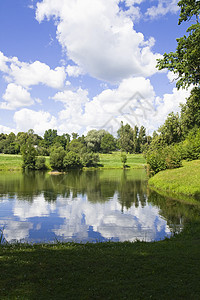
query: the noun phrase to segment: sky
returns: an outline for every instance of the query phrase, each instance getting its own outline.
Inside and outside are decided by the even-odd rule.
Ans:
[[[115,135],[122,121],[133,126],[145,126],[147,133],[151,134],[161,126],[169,113],[180,111],[180,103],[184,103],[191,90],[176,90],[174,74],[166,70],[159,71],[156,67],[157,61],[166,52],[175,51],[177,44],[176,39],[184,35],[188,24],[182,24],[178,26],[179,10],[176,0],[44,0],[0,0],[0,132],[6,133],[32,130],[42,136],[47,129],[57,129],[58,134],[77,132],[80,136],[93,129],[104,129]]]

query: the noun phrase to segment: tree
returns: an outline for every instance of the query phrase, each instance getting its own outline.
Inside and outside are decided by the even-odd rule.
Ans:
[[[66,153],[63,147],[61,146],[56,148],[52,148],[52,150],[50,154],[50,165],[54,170],[58,170],[59,171],[64,169],[64,158],[66,154]]]
[[[165,53],[162,59],[159,59],[157,66],[159,70],[166,68],[169,70],[174,72],[177,76],[178,81],[177,81],[176,85],[178,89],[181,87],[186,88],[192,84],[196,86],[200,84],[200,26],[199,22],[200,4],[200,0],[182,0],[177,3],[181,9],[179,21],[179,26],[183,21],[187,21],[192,19],[195,23],[190,26],[187,30],[187,36],[185,35],[182,37],[177,39],[177,48],[175,52]]]
[[[87,152],[83,154],[81,158],[82,160],[83,166],[86,167],[96,167],[98,164],[100,160],[99,155],[99,154],[91,152],[89,153]]]
[[[57,130],[53,129],[54,130],[50,129],[48,130],[46,130],[44,134],[44,139],[46,143],[47,146],[49,147],[53,145],[55,138],[56,140],[57,134]]]
[[[200,89],[198,88],[194,88],[191,92],[191,94],[189,98],[187,100],[186,104],[181,105],[181,122],[182,128],[184,135],[187,135],[189,131],[195,127],[200,127]]]
[[[72,169],[81,168],[82,166],[82,164],[81,159],[79,154],[72,151],[69,151],[65,156],[63,162],[64,168],[68,169]]]
[[[107,133],[102,137],[100,147],[102,152],[105,153],[109,153],[115,150],[116,150],[116,143],[115,139],[112,134],[108,133]]]
[[[98,130],[98,131],[94,129],[95,130],[90,130],[85,138],[85,139],[87,146],[88,150],[95,152],[100,152],[101,142],[101,141],[103,137],[107,132],[106,131],[102,129],[103,130]]]
[[[129,124],[123,125],[123,122],[121,122],[121,126],[117,132],[118,134],[118,145],[121,151],[125,151],[126,153],[130,152],[131,154],[133,151],[134,143],[133,138],[134,132],[132,128]]]
[[[177,143],[181,141],[182,137],[182,133],[180,117],[179,117],[178,113],[176,114],[172,113],[170,113],[164,123],[158,130],[160,133],[159,139],[163,140],[164,143],[169,145],[173,143]]]
[[[29,169],[33,170],[35,169],[36,159],[36,150],[32,143],[32,140],[30,139],[22,146],[21,151],[23,161],[22,168],[25,169]]]

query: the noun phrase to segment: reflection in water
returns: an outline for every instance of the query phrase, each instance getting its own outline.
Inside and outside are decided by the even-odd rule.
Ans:
[[[137,239],[146,241],[159,240],[167,236],[170,236],[171,232],[181,230],[185,221],[191,213],[187,215],[187,209],[182,206],[179,202],[169,201],[152,191],[147,197],[147,184],[146,175],[144,170],[98,170],[95,171],[88,171],[70,172],[64,175],[50,175],[46,173],[39,172],[25,173],[0,173],[0,228],[4,227],[4,235],[7,241],[18,240],[36,242],[61,240],[66,241],[87,242],[106,241],[110,240],[117,241],[133,241]]]

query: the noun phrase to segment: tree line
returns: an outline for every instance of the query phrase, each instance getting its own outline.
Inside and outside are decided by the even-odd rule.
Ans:
[[[76,133],[58,135],[57,130],[53,129],[46,130],[43,137],[37,134],[31,129],[26,132],[20,132],[16,135],[12,132],[9,134],[0,133],[0,153],[9,154],[21,154],[23,159],[23,168],[34,169],[45,169],[45,156],[50,156],[50,164],[53,169],[59,170],[75,168],[88,167],[96,166],[99,162],[99,157],[98,153],[110,153],[114,151],[120,150],[127,153],[141,153],[147,145],[147,141],[151,138],[146,136],[146,130],[143,126],[139,127],[135,126],[134,129],[128,124],[124,125],[122,121],[119,129],[117,138],[104,129],[98,130],[91,130],[85,135],[80,136]]]

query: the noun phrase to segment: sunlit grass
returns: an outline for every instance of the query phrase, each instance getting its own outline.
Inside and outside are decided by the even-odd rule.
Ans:
[[[100,154],[100,163],[103,167],[104,168],[123,168],[123,164],[121,161],[121,153],[120,151],[118,152],[114,152],[111,154]],[[131,168],[144,168],[146,161],[143,155],[141,154],[127,154],[127,160],[126,165]]]
[[[200,160],[196,160],[194,161],[186,162],[185,160],[183,163],[183,167],[176,169],[162,171],[157,174],[149,180],[149,186],[157,189],[161,191],[169,192],[173,193],[180,194],[198,199],[200,199]]]
[[[16,155],[0,154],[0,170],[3,171],[16,170],[20,170],[22,166],[22,159],[21,155]],[[111,154],[100,154],[100,162],[101,168],[111,169],[112,168],[123,168],[123,165],[121,161],[121,152],[115,152]],[[127,161],[126,165],[131,168],[143,168],[146,163],[146,162],[142,154],[127,154]],[[46,165],[50,170],[50,166],[49,157],[45,157],[46,159]]]

